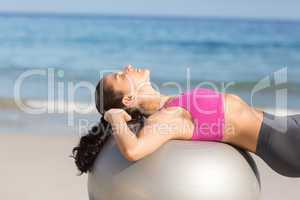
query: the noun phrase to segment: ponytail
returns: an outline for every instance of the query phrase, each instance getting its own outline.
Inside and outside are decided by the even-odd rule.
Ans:
[[[72,151],[72,156],[79,171],[81,176],[84,173],[90,172],[97,157],[105,143],[112,134],[112,129],[110,124],[106,121],[102,115],[100,122],[89,130],[87,135],[81,136],[78,146],[74,147]],[[137,132],[144,124],[144,115],[140,111],[136,110],[138,109],[132,110],[125,110],[132,116],[132,120],[126,123],[130,126],[129,127],[133,132]]]
[[[81,137],[78,146],[74,147],[72,151],[73,157],[76,165],[81,174],[86,173],[90,171],[96,158],[98,154],[101,150],[105,142],[110,136],[112,132],[112,130],[110,124],[105,120],[103,116],[102,115],[100,122],[89,130],[87,134]]]

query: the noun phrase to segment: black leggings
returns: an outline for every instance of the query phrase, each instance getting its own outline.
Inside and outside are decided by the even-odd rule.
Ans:
[[[300,177],[300,115],[278,116],[273,115],[263,111],[263,120],[260,131],[259,136],[256,152],[256,154],[260,157],[274,170],[280,174],[289,177]]]

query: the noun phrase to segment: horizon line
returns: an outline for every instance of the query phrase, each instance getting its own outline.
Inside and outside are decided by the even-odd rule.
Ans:
[[[182,15],[170,15],[148,14],[127,14],[105,13],[97,13],[75,12],[55,12],[49,11],[45,12],[35,11],[4,11],[0,10],[0,16],[11,17],[73,17],[96,18],[104,17],[115,18],[132,18],[155,19],[182,19],[199,20],[203,19],[212,20],[235,20],[258,21],[272,21],[276,22],[280,21],[293,22],[300,22],[300,19],[296,18],[287,18],[265,17],[261,17],[239,16],[218,16],[208,15],[204,16]]]

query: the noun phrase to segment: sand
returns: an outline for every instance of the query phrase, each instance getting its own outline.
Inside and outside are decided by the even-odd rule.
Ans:
[[[87,176],[76,176],[77,172],[72,159],[68,157],[72,148],[78,141],[78,137],[74,136],[60,136],[20,134],[0,134],[0,154],[1,162],[0,169],[1,173],[0,188],[1,199],[10,200],[71,200],[87,200]],[[257,162],[262,181],[262,189],[261,200],[280,200],[284,199],[295,200],[299,200],[300,179],[292,179],[281,176],[275,173],[262,161],[254,155],[254,157]]]
[[[12,134],[8,135],[2,134],[0,136],[0,154],[1,162],[0,169],[1,173],[0,188],[1,199],[10,200],[88,200],[86,183],[87,181],[87,176],[76,176],[77,172],[72,160],[69,156],[72,148],[77,142],[78,137],[72,136],[43,136],[23,134],[24,135]]]

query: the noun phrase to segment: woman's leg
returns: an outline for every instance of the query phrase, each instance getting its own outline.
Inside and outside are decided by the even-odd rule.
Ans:
[[[260,157],[273,169],[280,174],[285,176],[292,177],[300,177],[300,115],[280,116],[275,116],[269,113],[263,112],[263,120],[260,131],[256,150],[256,154]]]

